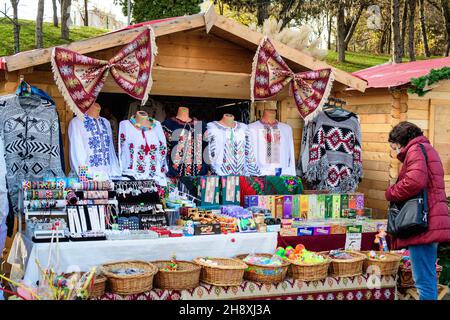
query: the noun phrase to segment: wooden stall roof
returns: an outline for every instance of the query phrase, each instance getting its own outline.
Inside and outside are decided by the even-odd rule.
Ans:
[[[137,35],[150,25],[154,28],[156,38],[157,37],[178,32],[199,29],[206,29],[206,32],[255,51],[261,40],[263,35],[231,19],[218,15],[215,10],[213,5],[206,12],[188,16],[179,17],[150,21],[99,36],[61,46],[83,54],[107,49],[127,44]],[[287,60],[287,62],[300,70],[315,70],[323,68],[332,68],[335,76],[335,81],[341,85],[355,89],[363,93],[367,85],[365,81],[341,70],[333,67],[302,52],[287,46],[277,41],[273,41],[280,55]],[[53,48],[37,49],[23,52],[13,55],[3,57],[4,62],[2,65],[10,72],[44,64],[49,63],[51,59],[51,53]]]

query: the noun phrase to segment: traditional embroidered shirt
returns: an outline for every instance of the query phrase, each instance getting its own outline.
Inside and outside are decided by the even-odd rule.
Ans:
[[[140,129],[135,126],[128,120],[120,121],[119,130],[119,144],[118,148],[119,158],[122,174],[134,177],[139,180],[155,180],[159,185],[166,186],[167,184],[166,178],[167,166],[166,162],[167,150],[166,139],[159,121],[154,120],[154,127],[147,130]]]
[[[209,142],[209,157],[212,170],[214,174],[221,176],[233,175],[244,176],[259,176],[261,173],[258,167],[253,149],[251,144],[247,125],[239,122],[235,122],[235,128],[224,127],[219,121],[214,121],[207,124],[207,138]]]
[[[329,115],[325,112],[320,112],[314,120],[315,124],[311,146],[309,146],[309,158],[306,170],[306,179],[316,185],[317,189],[325,189],[335,193],[355,192],[363,173],[361,153],[361,130],[359,121],[355,115],[351,113],[347,116],[343,117],[334,117]]]
[[[78,173],[79,166],[89,166],[89,174],[94,175],[97,173],[103,173],[110,177],[120,177],[121,173],[118,159],[114,147],[111,127],[109,121],[103,117],[93,118],[85,114],[83,120],[77,117],[73,118],[69,124],[68,133],[70,144],[70,165],[73,172]]]
[[[204,150],[208,145],[203,136],[206,130],[206,123],[193,118],[191,122],[185,122],[174,117],[164,120],[162,126],[166,137],[168,149],[168,177],[193,176],[197,176],[206,175],[208,171],[208,167],[205,161]]]
[[[23,180],[38,180],[44,177],[64,177],[65,175],[61,166],[59,136],[59,121],[55,106],[48,101],[33,94],[27,97],[23,96],[11,95],[0,97],[0,134],[3,138],[4,146],[4,154],[7,173],[6,176],[11,204],[14,211],[17,213],[18,191]]]
[[[251,143],[254,148],[258,165],[261,171],[262,175],[276,175],[276,169],[281,168],[281,175],[296,176],[294,148],[292,129],[289,125],[278,122],[278,121],[271,125],[260,120],[248,125],[251,138]]]

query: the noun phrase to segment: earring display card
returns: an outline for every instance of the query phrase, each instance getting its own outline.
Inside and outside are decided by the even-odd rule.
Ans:
[[[222,177],[220,178],[222,195],[221,196],[221,204],[224,205],[239,205],[240,203],[240,189],[239,176],[228,176],[226,177]]]
[[[215,176],[209,176],[207,177],[200,177],[199,189],[201,196],[201,206],[219,206],[219,177]]]

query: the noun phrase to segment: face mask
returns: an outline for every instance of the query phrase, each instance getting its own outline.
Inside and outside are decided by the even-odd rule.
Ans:
[[[396,152],[398,155],[401,151],[401,148],[396,148]]]

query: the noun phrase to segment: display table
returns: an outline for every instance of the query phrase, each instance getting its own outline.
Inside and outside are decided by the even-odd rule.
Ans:
[[[329,277],[324,280],[320,281],[305,282],[291,279],[287,279],[279,284],[267,285],[245,281],[240,286],[232,287],[219,287],[203,284],[192,290],[186,290],[176,291],[155,289],[144,293],[126,296],[110,293],[106,293],[98,300],[230,300],[235,299],[274,300],[394,300],[396,297],[396,276],[385,276],[381,277],[379,288],[370,288],[368,279],[368,275],[345,278],[335,278]]]
[[[342,249],[345,247],[346,235],[344,234],[334,234],[332,235],[308,236],[300,236],[286,237],[278,236],[278,246],[286,247],[287,246],[292,246],[294,247],[298,244],[302,244],[309,250],[318,252],[319,251],[327,251],[337,249]],[[372,233],[362,233],[361,246],[362,251],[374,250],[378,250],[378,245],[374,243],[376,232]],[[390,247],[390,239],[391,238],[387,237],[388,247]]]
[[[53,252],[50,265],[58,272],[88,271],[92,267],[106,263],[127,260],[139,260],[148,261],[169,259],[175,254],[179,260],[191,260],[195,258],[204,256],[215,257],[233,257],[237,255],[251,252],[271,253],[275,251],[277,243],[277,233],[238,233],[240,234],[216,235],[170,238],[163,238],[144,240],[118,240],[75,242],[64,242],[58,244],[58,251],[56,244],[53,244]],[[34,243],[22,234],[17,234],[8,261],[12,264],[24,264],[24,280],[29,283],[35,283],[39,278],[39,272],[36,260],[45,268],[48,262],[50,244],[46,243]]]

